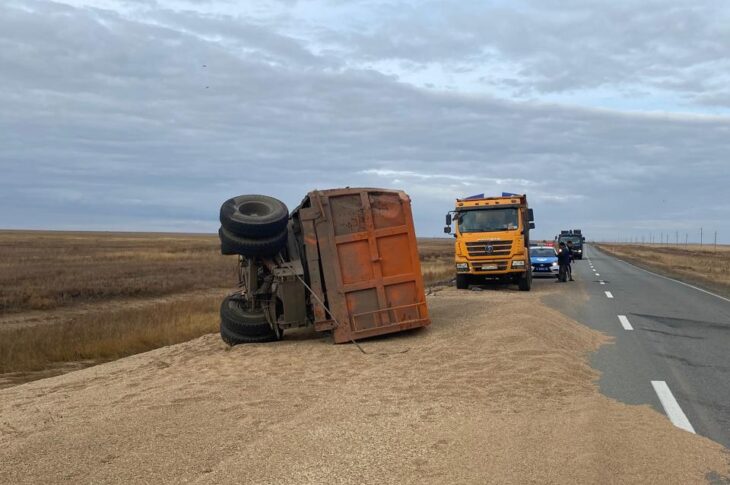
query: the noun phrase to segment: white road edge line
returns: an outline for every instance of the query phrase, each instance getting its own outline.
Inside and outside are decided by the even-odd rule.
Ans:
[[[665,381],[650,381],[669,419],[676,427],[695,434],[695,431],[687,417],[679,405]]]
[[[618,318],[621,324],[625,330],[633,330],[633,328],[627,317],[624,315],[618,315]]]
[[[610,299],[614,298],[611,292],[609,291],[605,291],[605,293],[606,297]]]
[[[695,286],[670,277],[664,276],[642,268],[635,265],[626,261],[616,258],[616,260],[623,263],[633,267],[639,270],[653,275],[657,277],[665,279],[685,286],[715,297],[730,303],[730,298],[727,298]]]

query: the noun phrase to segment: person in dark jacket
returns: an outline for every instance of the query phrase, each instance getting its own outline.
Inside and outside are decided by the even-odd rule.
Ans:
[[[573,248],[573,244],[572,241],[568,240],[567,243],[567,249],[569,253],[570,257],[570,262],[567,269],[569,278],[570,281],[574,281],[574,280],[572,276],[572,264],[574,260]]]
[[[560,241],[559,246],[559,250],[557,256],[558,260],[558,264],[561,268],[561,272],[565,271],[567,275],[570,268],[571,255],[565,243]]]

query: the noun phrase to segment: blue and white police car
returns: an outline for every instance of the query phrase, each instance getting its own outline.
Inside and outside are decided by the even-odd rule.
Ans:
[[[554,248],[550,246],[535,246],[530,248],[530,256],[532,267],[533,277],[545,276],[558,277],[559,270],[557,254]]]

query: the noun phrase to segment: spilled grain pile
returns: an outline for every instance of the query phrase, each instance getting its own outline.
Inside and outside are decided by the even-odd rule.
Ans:
[[[434,324],[426,329],[362,342],[369,355],[364,355],[351,345],[333,346],[327,338],[301,331],[278,343],[240,346],[229,350],[213,335],[73,373],[0,391],[0,482],[15,483],[94,482],[215,483],[673,483],[684,484],[723,480],[730,474],[729,455],[717,444],[674,428],[664,416],[645,406],[625,406],[600,395],[594,382],[597,376],[585,357],[605,341],[601,335],[571,321],[540,303],[540,297],[558,290],[546,284],[531,293],[508,291],[459,292],[445,288],[428,298]]]

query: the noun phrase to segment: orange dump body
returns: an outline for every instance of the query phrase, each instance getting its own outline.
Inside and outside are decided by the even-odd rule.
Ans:
[[[331,314],[313,298],[311,302],[315,328],[319,330],[333,330],[334,342],[338,343],[425,326],[430,323],[426,302],[409,196],[401,191],[367,188],[349,188],[310,192],[292,217],[298,219],[304,246],[305,266],[309,284],[317,297],[325,303]]]

